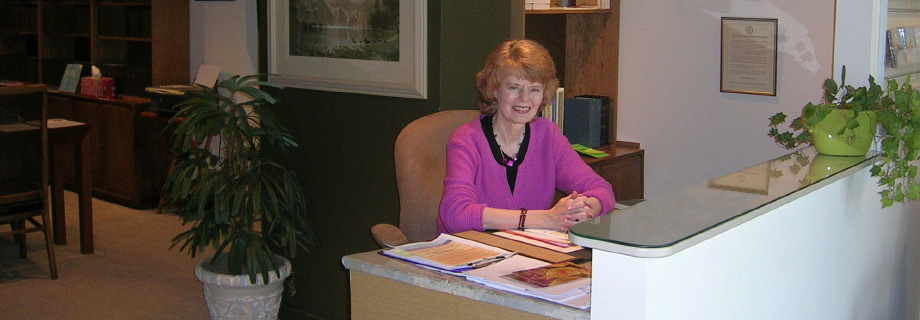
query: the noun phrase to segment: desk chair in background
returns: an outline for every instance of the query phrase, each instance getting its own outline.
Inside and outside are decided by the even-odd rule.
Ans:
[[[437,218],[444,187],[443,181],[446,173],[446,147],[451,134],[460,126],[477,118],[481,112],[477,110],[450,110],[427,115],[408,124],[400,133],[396,140],[394,150],[395,166],[400,205],[399,228],[389,224],[378,224],[372,227],[371,232],[373,237],[381,247],[395,246],[411,242],[428,241],[437,237]]]
[[[45,240],[51,277],[57,280],[57,269],[52,234],[50,230],[50,218],[48,196],[48,148],[46,87],[42,85],[21,85],[13,87],[0,87],[0,150],[4,150],[0,157],[0,224],[10,224],[10,232],[0,231],[0,236],[14,236],[19,245],[20,257],[27,258],[26,234],[33,232],[43,232]],[[35,219],[41,216],[41,222]]]

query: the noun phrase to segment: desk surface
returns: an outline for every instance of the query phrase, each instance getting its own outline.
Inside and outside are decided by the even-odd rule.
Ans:
[[[583,246],[610,252],[649,258],[669,256],[758,216],[872,164],[871,157],[837,157],[817,154],[812,146],[725,176],[685,188],[659,199],[651,199],[593,220],[576,224],[569,233],[573,242]]]
[[[0,95],[8,95],[21,94],[32,93],[47,92],[47,86],[43,84],[24,83],[24,84],[8,86],[0,86]]]
[[[515,309],[558,319],[590,319],[590,312],[538,299],[494,289],[468,281],[464,278],[448,275],[418,267],[410,263],[387,257],[379,254],[379,250],[350,255],[342,258],[343,265],[351,271],[357,271],[401,282],[423,288]]]

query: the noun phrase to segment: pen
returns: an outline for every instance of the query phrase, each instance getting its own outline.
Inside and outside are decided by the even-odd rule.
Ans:
[[[490,258],[484,258],[478,261],[469,263],[468,262],[467,266],[473,269],[478,269],[492,264],[498,262],[507,258],[506,256],[502,255],[499,256]]]

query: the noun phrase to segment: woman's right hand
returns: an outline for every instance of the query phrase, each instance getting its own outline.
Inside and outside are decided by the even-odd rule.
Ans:
[[[548,224],[547,228],[552,229],[557,229],[563,232],[567,232],[572,226],[580,220],[571,218],[573,215],[584,211],[585,204],[583,204],[585,197],[573,191],[571,195],[561,198],[551,209],[546,211],[546,215],[545,219]]]

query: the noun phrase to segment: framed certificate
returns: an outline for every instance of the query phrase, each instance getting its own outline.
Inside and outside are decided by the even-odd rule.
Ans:
[[[743,18],[721,17],[721,59],[720,92],[726,92],[776,96],[777,56],[777,19],[753,18]]]

